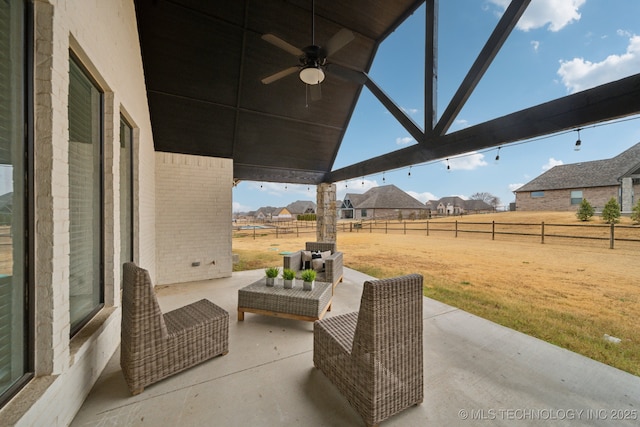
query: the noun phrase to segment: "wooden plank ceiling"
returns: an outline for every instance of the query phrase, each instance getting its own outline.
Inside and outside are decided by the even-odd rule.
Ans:
[[[135,0],[136,12],[156,150],[234,159],[234,180],[246,180],[314,184],[354,178],[568,129],[640,113],[640,74],[540,105],[452,133],[446,131],[531,0],[513,0],[449,105],[440,118],[422,129],[413,123],[367,75],[379,44],[422,4],[422,0],[316,0],[312,19],[312,0]],[[331,169],[363,86],[370,89],[419,143],[413,146],[336,170]],[[298,58],[262,39],[263,34],[272,34],[300,49],[312,44],[312,26],[316,45],[322,46],[341,29],[346,28],[354,34],[354,40],[328,58],[327,77],[321,85],[321,100],[311,101],[308,89],[295,72],[271,84],[263,84],[260,80],[286,68],[298,65]],[[435,88],[437,40],[437,0],[427,0],[427,57],[425,67],[427,117],[435,117],[433,103]]]

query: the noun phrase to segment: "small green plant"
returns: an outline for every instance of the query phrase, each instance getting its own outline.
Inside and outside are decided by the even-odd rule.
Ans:
[[[283,269],[282,276],[283,279],[286,280],[293,280],[295,277],[295,273],[293,270],[289,269]]]
[[[587,221],[593,216],[595,211],[591,204],[585,199],[582,199],[582,201],[578,210],[576,214],[577,218],[581,220],[582,221]]]
[[[632,209],[632,211],[631,218],[633,222],[637,224],[640,223],[640,199]]]
[[[277,277],[279,273],[279,269],[276,267],[270,267],[266,269],[265,268],[265,273],[266,277],[271,278],[275,278]]]
[[[618,223],[620,218],[621,213],[620,210],[620,206],[613,196],[605,205],[603,209],[602,215],[602,219],[607,223],[611,224]]]
[[[316,271],[312,269],[305,269],[301,274],[303,281],[308,282],[312,282],[316,279],[316,275],[317,275]]]

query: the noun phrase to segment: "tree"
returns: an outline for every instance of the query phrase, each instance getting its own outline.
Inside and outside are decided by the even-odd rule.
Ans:
[[[635,224],[640,223],[640,199],[632,209],[631,219],[632,219]]]
[[[581,221],[587,221],[593,216],[595,211],[591,204],[585,199],[582,199],[582,201],[576,215]]]
[[[501,204],[501,200],[496,196],[495,196],[490,193],[486,192],[478,192],[470,196],[471,201],[472,200],[481,200],[490,205],[495,209]]]
[[[602,215],[602,219],[607,223],[611,224],[619,222],[620,214],[621,216],[620,210],[620,206],[613,196],[605,205],[603,209]]]

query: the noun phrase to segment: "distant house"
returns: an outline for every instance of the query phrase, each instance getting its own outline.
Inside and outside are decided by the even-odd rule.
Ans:
[[[311,201],[305,201],[299,200],[286,206],[286,208],[294,217],[298,215],[309,214],[316,214],[316,204]]]
[[[257,210],[253,212],[249,213],[249,216],[253,216],[255,220],[270,221],[275,216],[277,217],[279,212],[283,208],[272,207],[271,205],[266,207],[262,207]]]
[[[404,218],[402,219],[423,218],[427,216],[427,208],[423,203],[393,185],[386,185],[372,188],[363,194],[349,193],[345,195],[339,210],[339,218],[344,219],[393,219]]]
[[[450,196],[448,197],[444,197],[438,200],[430,200],[425,204],[432,216],[438,215],[439,216],[456,215],[493,212],[495,210],[493,207],[482,200],[466,200],[456,196]]]
[[[640,142],[615,157],[610,159],[555,166],[515,191],[516,197],[516,210],[523,211],[575,211],[584,198],[597,210],[601,210],[609,199],[615,198],[621,206],[622,212],[630,212],[640,193]]]

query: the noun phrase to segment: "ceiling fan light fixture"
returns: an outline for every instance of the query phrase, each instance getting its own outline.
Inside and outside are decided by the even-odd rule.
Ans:
[[[305,83],[309,85],[315,85],[320,83],[325,79],[325,75],[322,69],[318,67],[313,66],[309,66],[301,69],[299,76],[301,80]]]

